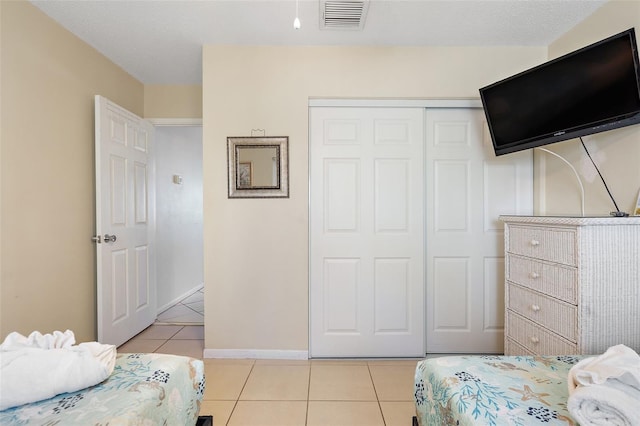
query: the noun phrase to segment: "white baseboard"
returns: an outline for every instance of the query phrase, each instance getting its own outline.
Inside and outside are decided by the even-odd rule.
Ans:
[[[234,359],[271,359],[294,360],[305,360],[309,359],[308,355],[308,351],[280,350],[234,349],[206,349],[205,347],[203,354],[203,358]]]
[[[157,315],[159,315],[182,300],[200,290],[204,287],[204,284],[201,284],[191,289],[167,303],[162,306],[157,307]]]

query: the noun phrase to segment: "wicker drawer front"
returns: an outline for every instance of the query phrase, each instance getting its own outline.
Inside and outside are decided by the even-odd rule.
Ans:
[[[509,230],[508,251],[512,253],[573,266],[577,266],[576,255],[576,233],[575,229],[567,228],[544,228],[528,226],[524,227],[510,225]]]
[[[534,260],[514,255],[508,255],[507,275],[507,280],[514,282],[518,284],[549,295],[573,304],[577,304],[577,296],[578,274],[576,268],[557,264]]]
[[[559,334],[563,337],[573,342],[576,342],[577,334],[577,307],[572,305],[516,285],[508,283],[508,308],[529,319]]]
[[[504,355],[510,356],[519,355],[524,355],[531,356],[536,354],[529,351],[517,343],[510,339],[506,339],[505,344]]]
[[[512,339],[529,351],[538,355],[553,355],[574,354],[578,353],[577,346],[563,339],[557,335],[545,329],[507,309],[507,322],[508,338]]]

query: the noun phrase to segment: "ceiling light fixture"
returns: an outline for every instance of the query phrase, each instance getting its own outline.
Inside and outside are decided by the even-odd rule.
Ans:
[[[301,28],[301,23],[298,17],[298,0],[296,0],[296,13],[295,18],[293,24],[294,29],[296,29],[296,30]]]

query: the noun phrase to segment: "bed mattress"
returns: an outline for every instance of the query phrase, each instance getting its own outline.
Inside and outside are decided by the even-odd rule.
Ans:
[[[570,368],[583,357],[577,356],[449,356],[424,360],[418,363],[415,376],[415,391],[416,415],[420,426],[441,425],[577,425],[567,411],[568,392],[567,379]]]
[[[204,393],[204,366],[202,361],[187,357],[154,353],[144,354],[135,353],[129,354],[118,354],[114,370],[107,380],[97,385],[75,392],[58,395],[53,398],[5,410],[0,412],[0,425],[108,425],[112,426],[125,425],[196,425],[201,401]]]

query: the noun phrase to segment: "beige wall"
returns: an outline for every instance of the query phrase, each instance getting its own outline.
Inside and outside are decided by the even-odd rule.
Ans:
[[[603,175],[620,209],[627,212],[632,212],[640,187],[640,124],[589,136],[583,138],[590,152]],[[554,58],[632,27],[636,28],[636,35],[640,37],[640,1],[636,0],[609,1],[586,20],[549,46],[549,58]],[[536,209],[539,214],[580,214],[579,184],[570,168],[560,161],[544,153],[536,152]],[[547,146],[547,148],[565,157],[577,169],[585,188],[585,214],[598,215],[607,215],[614,207],[601,181],[578,140],[572,140]]]
[[[202,118],[202,85],[144,85],[144,117],[149,118]]]
[[[27,333],[36,330],[43,332],[72,329],[78,341],[95,340],[95,262],[94,247],[90,239],[95,229],[94,210],[93,96],[99,93],[141,116],[144,111],[144,89],[142,84],[50,19],[29,3],[0,1],[1,19],[1,113],[0,117],[1,153],[0,229],[1,235],[0,257],[2,264],[0,287],[0,337],[12,331]]]
[[[308,102],[310,97],[407,98],[478,97],[478,88],[546,60],[546,47],[478,48],[451,47],[254,47],[205,46],[203,60],[204,183],[205,251],[205,348],[217,349],[308,350]],[[227,199],[226,137],[248,135],[256,128],[265,129],[267,135],[284,135],[290,137],[290,199]]]
[[[206,348],[306,350],[308,325],[307,262],[308,193],[307,106],[309,97],[423,98],[428,97],[477,97],[477,88],[546,60],[547,48],[433,48],[249,47],[207,46],[204,50],[204,97],[201,110],[204,121],[205,216]],[[198,86],[144,86],[26,2],[0,2],[0,236],[0,337],[9,332],[73,328],[79,341],[95,339],[95,251],[89,239],[94,230],[93,151],[93,94],[100,93],[139,115],[157,118],[198,118]],[[226,135],[249,135],[252,128],[265,128],[268,135],[290,135],[291,198],[276,200],[229,200],[226,196]],[[623,209],[632,206],[639,183],[638,127],[616,130],[590,140],[597,145],[596,160],[604,156],[602,170]],[[640,23],[637,1],[609,2],[584,23],[549,48],[551,57]],[[546,197],[539,199],[550,212],[577,211],[566,187],[573,178],[547,159],[545,179]],[[591,212],[610,211],[606,196],[596,183],[588,188],[587,205]],[[567,142],[566,154],[579,166],[584,157],[572,142]]]

